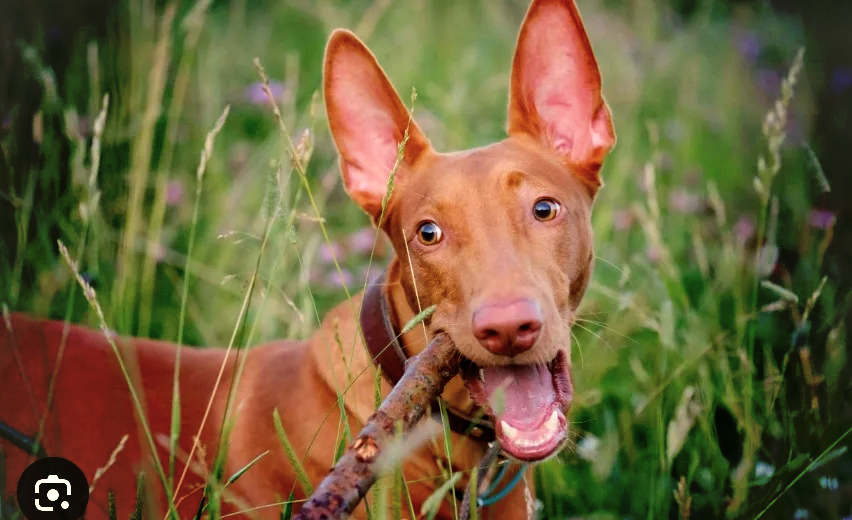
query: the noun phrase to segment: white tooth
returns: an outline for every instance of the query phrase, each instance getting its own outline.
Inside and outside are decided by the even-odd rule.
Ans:
[[[555,409],[544,425],[544,429],[550,432],[555,431],[558,427],[558,419],[557,412]]]
[[[518,434],[519,434],[518,430],[509,425],[506,421],[501,421],[501,425],[503,433],[511,440],[514,442],[519,441]]]
[[[479,377],[482,382],[485,382],[484,371],[481,367],[479,370]]]

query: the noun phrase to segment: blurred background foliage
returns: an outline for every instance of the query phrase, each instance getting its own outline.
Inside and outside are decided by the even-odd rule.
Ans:
[[[849,456],[850,380],[844,321],[848,315],[848,235],[842,223],[849,165],[842,146],[852,88],[852,69],[837,59],[844,5],[695,0],[577,0],[604,77],[604,94],[613,111],[619,142],[604,168],[605,186],[596,203],[594,222],[598,263],[575,333],[575,445],[536,470],[544,518],[852,518],[852,463]],[[188,279],[186,343],[199,346],[227,344],[258,260],[260,274],[249,316],[253,333],[240,336],[240,344],[311,334],[326,311],[364,285],[374,235],[364,214],[345,198],[319,92],[324,44],[332,28],[349,27],[368,43],[403,97],[416,87],[415,117],[440,151],[482,145],[503,137],[512,49],[527,1],[260,0],[9,2],[0,5],[0,300],[11,309],[95,325],[96,321],[57,250],[57,238],[67,244],[106,307],[108,323],[120,333],[176,340],[184,283]],[[254,58],[263,64],[292,140],[311,154],[305,184],[288,160],[288,147],[262,89]],[[205,137],[227,105],[231,107],[201,182],[195,173]],[[786,109],[777,111],[783,83],[803,46],[805,61]],[[96,122],[105,95],[110,97],[102,130]],[[380,242],[377,264],[384,264],[389,248]],[[101,162],[96,177],[90,177],[95,157]],[[91,153],[94,140],[102,141],[100,154]],[[269,242],[260,247],[269,222]]]

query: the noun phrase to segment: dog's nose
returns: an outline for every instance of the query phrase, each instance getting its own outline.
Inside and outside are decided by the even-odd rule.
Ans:
[[[539,337],[542,326],[542,315],[540,307],[536,302],[528,299],[523,299],[507,304],[490,304],[482,307],[473,313],[472,324],[473,334],[486,349],[497,355],[514,356],[522,353],[533,347]]]

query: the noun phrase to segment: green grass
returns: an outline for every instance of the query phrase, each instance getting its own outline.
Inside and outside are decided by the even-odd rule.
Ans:
[[[18,256],[0,267],[0,299],[11,308],[183,343],[240,347],[266,339],[309,336],[325,312],[363,286],[365,265],[385,262],[387,247],[329,248],[370,234],[368,220],[343,192],[319,94],[324,43],[333,27],[350,27],[370,45],[401,94],[417,88],[416,119],[440,151],[487,144],[504,136],[510,58],[526,1],[479,2],[286,0],[272,3],[237,0],[210,6],[202,0],[156,11],[147,0],[124,7],[129,30],[110,43],[78,41],[66,91],[56,93],[34,46],[32,63],[49,94],[41,114],[64,122],[61,132],[45,130],[40,171],[28,172],[28,192],[7,194],[19,203],[15,225],[25,230],[36,215],[34,232],[20,237]],[[828,518],[851,512],[826,512],[827,496],[789,482],[817,478],[815,461],[843,431],[824,410],[790,397],[789,387],[806,383],[806,350],[790,348],[792,334],[806,324],[817,288],[820,320],[810,325],[829,339],[825,363],[808,368],[825,378],[829,396],[839,394],[844,339],[831,282],[823,284],[822,253],[831,233],[808,226],[809,203],[819,192],[814,159],[796,142],[779,143],[786,128],[763,124],[778,97],[760,88],[760,73],[773,67],[785,76],[801,43],[797,26],[765,12],[720,17],[711,2],[688,22],[677,22],[664,3],[648,0],[579,3],[604,77],[604,93],[612,108],[619,141],[603,172],[605,183],[593,215],[598,265],[575,330],[574,367],[576,395],[572,423],[577,443],[535,471],[545,518],[668,518],[690,509],[712,516],[741,513],[753,519],[776,498],[769,515],[808,507]],[[796,268],[764,285],[755,242],[765,238],[768,247],[799,252]],[[104,317],[93,312],[60,256],[51,231],[67,245],[85,280],[94,280]],[[33,205],[32,193],[55,186],[57,172],[71,170],[73,189],[48,207]],[[755,34],[764,45],[760,65],[753,65],[738,49],[734,25]],[[788,114],[802,128],[808,127],[808,85],[799,83]],[[77,120],[97,118],[105,93],[110,99],[101,134],[79,136]],[[264,66],[279,112],[270,110],[254,58]],[[223,476],[209,487],[213,517],[227,479]],[[380,500],[399,500],[396,480],[381,483]],[[59,142],[72,145],[71,164],[60,164]],[[730,414],[735,426],[720,432],[719,414]],[[180,479],[171,463],[159,477],[170,482]],[[774,476],[754,472],[763,463],[774,466]],[[254,84],[258,101],[245,100],[245,89]],[[742,452],[733,466],[727,452]],[[749,222],[756,228],[752,236],[743,236]],[[829,442],[809,442],[824,433]]]

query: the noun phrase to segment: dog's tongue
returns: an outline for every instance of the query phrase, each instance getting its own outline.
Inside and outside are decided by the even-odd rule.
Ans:
[[[495,366],[480,368],[471,363],[461,373],[475,403],[484,408],[494,421],[497,435],[504,451],[517,459],[532,462],[544,459],[556,453],[567,437],[568,425],[563,410],[570,402],[573,393],[566,353],[560,352],[551,364]]]
[[[516,428],[527,430],[541,425],[552,411],[557,396],[552,374],[546,365],[514,365],[482,368],[481,376],[484,393],[489,399],[496,416]]]

